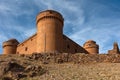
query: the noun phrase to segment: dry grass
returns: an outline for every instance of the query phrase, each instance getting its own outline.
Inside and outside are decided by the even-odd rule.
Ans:
[[[24,65],[22,66],[33,65],[40,65],[45,69],[48,71],[42,75],[38,75],[34,77],[27,77],[19,79],[21,80],[120,80],[120,63],[112,63],[108,62],[110,63],[101,62],[97,63],[98,62],[94,63],[84,63],[86,64],[78,63],[74,64],[74,62],[69,62],[60,64],[54,63],[53,62],[48,64],[41,64],[41,61],[37,60],[31,60],[25,57],[22,57],[18,55],[2,55],[4,56],[0,56],[0,60],[3,61],[7,61],[12,60],[12,61],[16,60],[18,63]]]
[[[83,65],[77,64],[66,63],[62,64],[52,64],[46,65],[48,70],[50,71],[44,74],[44,75],[32,78],[29,80],[120,80],[120,75],[119,77],[120,73],[120,64],[118,63],[105,63],[89,64],[81,64]]]

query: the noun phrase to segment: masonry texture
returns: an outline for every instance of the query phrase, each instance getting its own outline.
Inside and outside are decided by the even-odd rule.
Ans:
[[[119,54],[120,53],[119,48],[117,43],[116,41],[113,45],[113,49],[112,50],[108,50],[108,53],[111,54]]]
[[[9,40],[4,42],[3,45],[3,54],[14,54],[12,53],[20,54],[24,54],[41,53],[56,53],[54,52],[63,53],[81,53],[98,54],[99,52],[99,46],[96,42],[92,40],[88,40],[83,46],[83,47],[79,45],[73,41],[65,35],[63,34],[64,20],[63,16],[58,12],[53,10],[46,10],[41,12],[37,15],[36,20],[36,24],[37,30],[36,34],[35,34],[26,40],[21,43],[20,43],[15,39]]]
[[[92,54],[96,54],[100,52],[98,52],[99,50],[99,45],[97,45],[95,41],[91,40],[89,40],[85,43],[84,43],[83,47],[90,53]]]

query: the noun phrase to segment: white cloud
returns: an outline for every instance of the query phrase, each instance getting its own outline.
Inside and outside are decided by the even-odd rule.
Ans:
[[[24,31],[24,36],[29,37],[36,33],[36,29],[34,28],[32,29],[31,29]]]
[[[13,1],[6,1],[8,2],[4,1],[1,1],[0,6],[0,14],[1,14],[8,17],[13,16],[11,17],[15,16],[15,17],[19,16],[24,15],[24,14],[29,15],[33,14],[33,9],[27,9],[26,11],[26,7],[30,6],[31,5],[25,6],[25,4],[29,4],[25,1],[19,0],[20,1],[15,0]],[[24,9],[23,10],[23,8],[24,8]]]
[[[5,34],[0,36],[2,37],[5,36],[7,37],[3,38],[1,42],[6,39],[10,37],[15,37],[21,41],[30,36],[36,32],[35,28],[33,25],[35,20],[32,18],[31,17],[35,16],[37,12],[48,9],[52,9],[60,12],[63,16],[65,20],[65,30],[64,30],[66,35],[70,36],[70,38],[74,40],[81,45],[86,41],[86,40],[91,39],[95,40],[100,46],[100,52],[106,52],[110,47],[113,41],[117,41],[120,42],[119,38],[120,36],[119,27],[120,23],[120,19],[114,18],[110,16],[104,17],[104,15],[105,14],[103,11],[108,11],[109,7],[105,7],[107,6],[103,4],[102,5],[98,3],[93,5],[93,0],[92,1],[82,0],[73,1],[71,0],[35,0],[32,1],[28,0],[16,0],[10,1],[2,0],[0,3],[0,28],[1,28],[0,32],[2,32]],[[27,20],[31,22],[32,23],[27,23],[21,20],[18,20],[22,17],[25,17],[26,19]],[[19,35],[14,33],[14,31],[19,33]],[[111,12],[111,14],[115,15],[114,12]],[[91,2],[91,5],[88,5],[88,3],[90,4]],[[69,29],[71,29],[70,33],[69,30]],[[98,13],[100,12],[102,13],[100,14]],[[6,31],[7,29],[7,33],[5,33]],[[102,17],[100,16],[99,15],[102,15]],[[29,20],[33,19],[32,20],[32,21]],[[103,8],[105,9],[102,9]],[[117,17],[117,14],[116,15]],[[20,22],[22,23],[19,23]]]
[[[0,55],[2,52],[2,43],[7,40],[9,39],[4,35],[5,34],[0,33]]]
[[[106,27],[107,26],[102,24],[100,25],[96,25],[99,27],[94,27],[94,25],[90,25],[90,22],[89,25],[83,26],[81,27],[83,27],[82,30],[79,26],[79,29],[75,30],[71,35],[70,33],[70,38],[77,42],[78,43],[82,45],[84,44],[82,43],[86,43],[84,42],[90,39],[95,40],[100,46],[100,52],[102,53],[106,53],[107,51],[108,50],[112,48],[112,46],[113,42],[117,41],[119,43],[120,42],[119,37],[120,37],[119,26],[120,24],[110,23],[112,24]],[[112,27],[115,26],[117,27]]]

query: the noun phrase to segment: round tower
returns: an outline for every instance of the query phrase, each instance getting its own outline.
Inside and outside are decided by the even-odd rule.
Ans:
[[[16,39],[10,39],[10,40],[3,42],[3,54],[16,54],[16,50],[17,46],[19,43]]]
[[[61,14],[55,11],[51,10],[45,10],[47,11],[43,11],[39,13],[36,19],[37,31],[37,52],[57,52],[55,51],[59,52],[62,52],[63,36],[63,30],[64,20]]]
[[[87,50],[89,54],[98,54],[99,52],[99,46],[100,45],[96,44],[96,42],[92,40],[88,40],[88,41],[84,43],[83,47]]]

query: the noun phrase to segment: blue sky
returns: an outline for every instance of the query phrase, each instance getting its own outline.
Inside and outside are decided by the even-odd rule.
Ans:
[[[100,53],[105,53],[108,51],[106,50],[112,49],[113,42],[118,42],[119,45],[120,43],[120,0],[0,0],[0,53],[2,53],[2,42],[7,40],[11,38],[15,38],[20,42],[24,41],[26,39],[35,33],[36,33],[36,22],[35,24],[36,15],[41,11],[49,9],[55,10],[60,12],[63,16],[65,20],[64,25],[64,34],[65,34],[73,40],[75,41],[82,46],[84,43],[86,41],[90,39],[95,40],[100,47]]]

